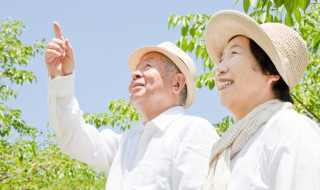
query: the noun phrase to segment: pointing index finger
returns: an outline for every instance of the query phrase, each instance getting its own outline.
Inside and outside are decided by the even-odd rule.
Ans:
[[[55,37],[59,39],[64,41],[64,40],[61,30],[60,26],[58,22],[54,22],[53,25],[54,23],[54,27]]]

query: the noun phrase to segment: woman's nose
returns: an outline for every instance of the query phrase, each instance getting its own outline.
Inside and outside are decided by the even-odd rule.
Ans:
[[[222,61],[221,63],[217,65],[215,73],[216,76],[220,76],[222,74],[227,72],[228,70],[228,66]]]

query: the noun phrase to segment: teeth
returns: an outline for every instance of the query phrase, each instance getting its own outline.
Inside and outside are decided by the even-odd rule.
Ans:
[[[222,87],[227,85],[231,85],[233,83],[230,81],[225,81],[221,82],[218,82],[219,87]]]

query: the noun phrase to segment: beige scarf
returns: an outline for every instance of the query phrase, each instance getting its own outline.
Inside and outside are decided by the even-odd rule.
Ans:
[[[225,190],[227,189],[230,176],[231,173],[230,168],[230,163],[234,156],[240,151],[247,141],[256,131],[259,128],[274,116],[278,112],[284,109],[288,109],[292,108],[292,103],[286,103],[276,99],[272,99],[260,105],[255,108],[242,119],[237,122],[228,129],[222,136],[213,146],[211,152],[210,165],[210,169],[204,185],[202,190]]]

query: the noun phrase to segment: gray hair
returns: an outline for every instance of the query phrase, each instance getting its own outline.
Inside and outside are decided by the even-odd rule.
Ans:
[[[166,56],[162,54],[161,57],[161,59],[165,65],[165,69],[166,69],[167,76],[171,78],[172,75],[176,73],[181,73],[181,71],[180,70],[172,60]],[[185,84],[180,93],[180,105],[183,106],[185,105],[187,97],[187,85]]]

